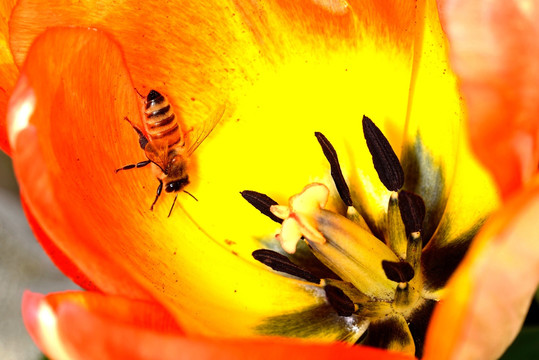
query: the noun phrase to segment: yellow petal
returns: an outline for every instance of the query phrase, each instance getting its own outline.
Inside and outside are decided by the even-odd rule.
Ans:
[[[472,238],[491,212],[499,206],[499,196],[495,185],[487,172],[477,161],[469,148],[466,127],[466,112],[459,95],[457,79],[452,72],[447,58],[448,44],[446,36],[440,26],[435,1],[428,0],[420,6],[420,11],[424,9],[425,15],[417,20],[424,22],[425,27],[420,39],[420,46],[414,49],[416,54],[410,94],[410,106],[402,159],[405,175],[405,188],[422,196],[427,210],[422,235],[425,242],[429,241],[423,257],[427,286],[433,291],[441,289],[464,255]]]

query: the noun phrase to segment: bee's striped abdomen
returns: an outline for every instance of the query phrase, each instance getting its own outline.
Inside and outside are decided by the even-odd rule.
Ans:
[[[170,104],[165,96],[154,90],[151,90],[146,97],[145,105],[145,126],[148,138],[151,142],[158,143],[167,143],[169,150],[177,146],[184,146],[183,138],[181,129]]]

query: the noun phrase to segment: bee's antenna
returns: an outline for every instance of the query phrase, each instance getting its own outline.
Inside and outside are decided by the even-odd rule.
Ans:
[[[187,193],[189,195],[194,199],[197,201],[199,200],[193,195],[187,191],[183,190],[183,192]]]
[[[169,212],[168,216],[169,218],[171,214],[173,209],[178,195],[176,193],[176,195],[173,202],[172,206]]]
[[[176,195],[173,202],[172,206],[169,212],[168,216],[169,218],[171,214],[175,204],[178,194],[176,194]],[[199,200],[195,197],[195,196],[188,192],[184,190],[182,191],[186,193],[189,195],[194,199],[197,201]]]
[[[134,88],[138,95],[143,99],[147,98],[139,92],[137,88]]]

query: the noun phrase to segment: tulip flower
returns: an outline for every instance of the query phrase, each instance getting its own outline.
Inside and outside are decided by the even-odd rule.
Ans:
[[[2,9],[10,27],[3,26],[2,81],[8,119],[0,128],[0,146],[12,156],[27,216],[36,236],[58,267],[86,291],[44,295],[27,293],[23,300],[23,319],[33,339],[47,355],[56,359],[128,358],[271,358],[290,356],[301,358],[357,357],[370,358],[494,358],[500,355],[516,335],[539,279],[534,215],[539,211],[537,170],[538,101],[536,57],[537,9],[532,5],[450,1],[389,4],[335,0],[198,2],[188,3],[109,3],[23,0]],[[175,195],[159,190],[167,170],[154,156],[143,111],[152,89],[167,97],[188,147],[203,139],[185,162],[190,182]],[[523,58],[512,62],[517,49]]]

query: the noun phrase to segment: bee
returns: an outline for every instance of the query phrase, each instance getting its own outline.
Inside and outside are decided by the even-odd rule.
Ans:
[[[140,147],[144,150],[147,160],[117,168],[116,173],[120,171],[143,167],[151,164],[154,172],[159,182],[155,198],[150,208],[152,211],[164,188],[166,193],[176,193],[173,203],[168,215],[170,217],[179,192],[183,191],[197,200],[193,195],[183,189],[189,184],[188,169],[191,155],[209,135],[221,119],[224,113],[225,107],[221,106],[215,112],[201,127],[188,147],[186,140],[186,134],[182,129],[180,124],[167,98],[156,90],[152,90],[144,97],[143,114],[144,132],[125,118],[138,134]]]

